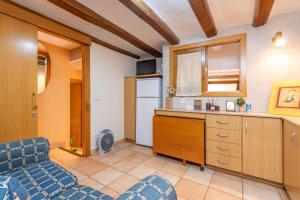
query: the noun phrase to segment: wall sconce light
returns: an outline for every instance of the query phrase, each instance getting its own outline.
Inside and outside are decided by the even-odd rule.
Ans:
[[[279,47],[283,46],[286,42],[283,37],[282,32],[276,32],[273,38],[272,39],[272,43],[275,47]]]

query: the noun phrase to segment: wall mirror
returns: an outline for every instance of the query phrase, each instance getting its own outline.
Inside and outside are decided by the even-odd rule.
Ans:
[[[170,66],[169,87],[177,89],[175,94],[169,96],[192,96],[215,97],[247,96],[246,77],[246,68],[245,64],[246,54],[246,34],[240,34],[238,35],[232,36],[219,39],[215,39],[197,43],[173,47],[170,48]]]
[[[51,62],[50,57],[44,45],[40,42],[38,42],[38,55],[37,59],[38,69],[38,94],[41,94],[45,90],[48,85],[51,75]]]

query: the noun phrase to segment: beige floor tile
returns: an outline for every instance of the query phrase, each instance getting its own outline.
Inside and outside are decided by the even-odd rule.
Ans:
[[[126,174],[122,176],[109,185],[108,187],[121,194],[122,193],[126,192],[128,189],[138,182],[140,180],[135,177],[131,176],[127,174]]]
[[[169,162],[161,158],[157,157],[151,157],[151,158],[147,160],[142,164],[153,168],[160,169],[166,165]]]
[[[99,162],[95,161],[93,162],[92,162],[77,169],[77,171],[78,171],[83,174],[89,176],[91,176],[103,170],[108,167],[108,166]]]
[[[266,186],[261,186],[258,184],[254,184],[251,182],[244,181],[243,186],[243,198],[246,200],[279,200],[281,199],[278,191],[270,190],[265,187]]]
[[[177,200],[188,200],[180,196],[177,196]]]
[[[124,173],[113,168],[109,167],[105,169],[92,176],[91,177],[95,180],[102,184],[106,185],[106,186],[108,185],[123,175]]]
[[[111,166],[112,167],[126,173],[127,172],[136,167],[141,163],[137,163],[136,161],[129,159],[125,159],[123,160],[122,160],[116,163]]]
[[[145,178],[147,176],[154,174],[157,170],[154,168],[149,167],[142,164],[133,169],[128,172],[128,174],[129,174],[138,178],[141,179]]]
[[[214,172],[213,170],[206,168],[202,172],[199,167],[195,166],[189,166],[186,172],[183,176],[183,178],[199,183],[206,186],[209,186],[210,183]]]
[[[164,167],[159,170],[162,171],[173,174],[174,175],[181,177],[186,171],[187,170],[187,166],[184,166],[182,163],[178,162],[174,163],[172,162],[168,162]]]
[[[237,197],[220,191],[210,188],[209,189],[206,195],[205,200],[242,200],[242,198]]]
[[[106,194],[114,198],[117,198],[120,194],[115,191],[114,191],[111,189],[107,187],[105,187],[99,191],[101,191],[101,192]]]
[[[136,162],[141,163],[151,158],[153,156],[149,156],[141,153],[135,152],[135,153],[128,157],[130,159],[135,161]]]
[[[176,187],[176,191],[177,195],[189,200],[203,200],[206,194],[208,188],[207,187],[195,182],[182,178],[181,178],[177,184]]]
[[[121,157],[116,155],[113,155],[105,157],[100,160],[101,162],[105,163],[105,164],[110,166],[119,161],[125,158],[123,157]]]
[[[242,188],[243,186],[242,181],[243,183],[242,178],[235,176],[219,172],[215,172],[212,179],[210,186],[210,187],[229,194],[233,195],[237,197],[242,198]]]
[[[278,189],[274,186],[270,185],[260,182],[244,178],[243,181],[244,184],[249,184],[257,187],[266,189],[271,190],[276,192],[277,190]]]
[[[121,148],[129,148],[133,146],[135,144],[128,142],[124,142],[117,145],[117,146]]]
[[[94,180],[90,178],[88,178],[86,179],[79,182],[79,183],[83,185],[86,185],[96,190],[100,190],[105,187],[105,186]]]
[[[79,182],[84,180],[88,178],[89,177],[73,169],[68,169],[69,173],[70,172],[75,176],[76,176]]]
[[[159,172],[155,172],[157,173],[155,174],[163,177],[169,181],[170,181],[173,186],[175,186],[178,181],[179,181],[180,177],[174,175],[166,172],[161,171],[157,171]]]
[[[78,157],[74,159],[69,159],[61,160],[61,162],[62,162],[68,166],[75,169],[79,168],[85,165],[87,165],[92,162],[94,162],[94,160],[92,159],[86,158],[82,158]]]
[[[278,191],[281,198],[281,200],[290,200],[290,198],[288,196],[287,192],[282,188],[278,188]]]
[[[126,158],[129,157],[129,156],[134,154],[135,152],[125,149],[122,149],[122,150],[115,152],[114,155],[115,155]]]
[[[140,145],[135,145],[131,147],[130,146],[130,150],[145,154],[150,156],[153,155],[153,152],[151,147],[148,147]]]

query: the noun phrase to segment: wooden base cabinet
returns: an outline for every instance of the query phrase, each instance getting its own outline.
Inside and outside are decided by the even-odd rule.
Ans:
[[[247,175],[264,179],[279,183],[283,182],[282,154],[283,156],[282,147],[282,120],[280,119],[263,118],[255,117],[243,117],[243,173]]]
[[[204,120],[199,119],[183,118],[178,117],[158,116],[154,116],[153,123],[153,153],[159,153],[181,159],[185,161],[189,161],[200,164],[204,164],[204,124]]]
[[[292,200],[299,200],[300,198],[300,127],[297,127],[293,124],[289,122],[285,121],[284,122],[284,185],[291,199]]]

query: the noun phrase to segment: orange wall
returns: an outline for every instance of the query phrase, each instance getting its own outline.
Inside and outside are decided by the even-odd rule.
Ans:
[[[50,142],[52,148],[68,145],[69,141],[70,129],[70,79],[69,56],[69,51],[59,47],[49,44],[45,43],[45,47],[46,47],[50,56],[51,62],[51,77],[49,83],[47,87],[42,94],[39,95],[38,100],[38,135],[48,138]]]

